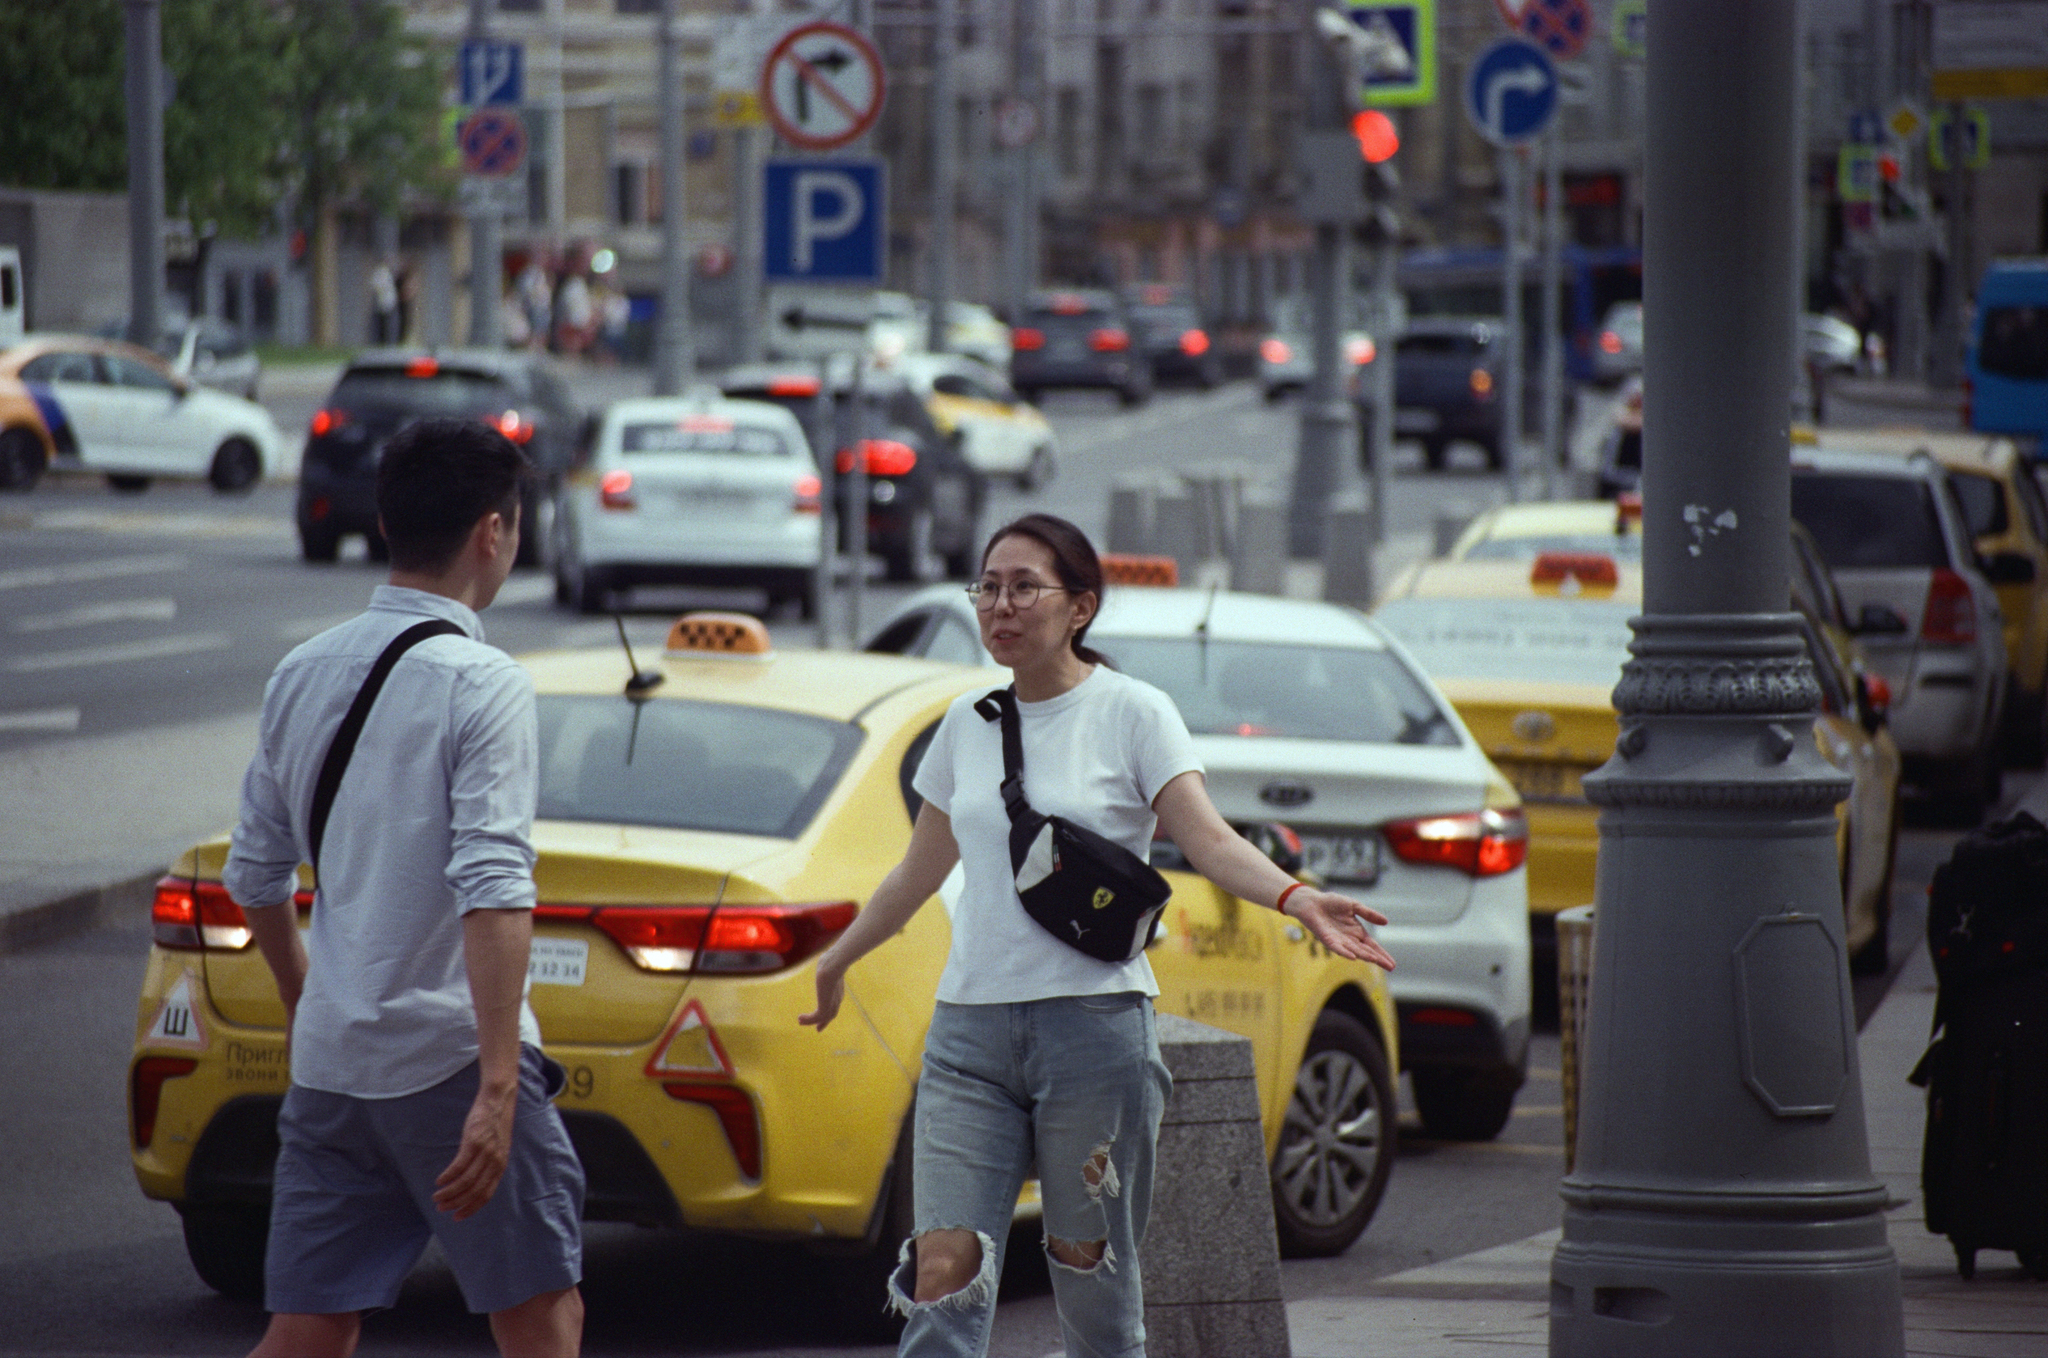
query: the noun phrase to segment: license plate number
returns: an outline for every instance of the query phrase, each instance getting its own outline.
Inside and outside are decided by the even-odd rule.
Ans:
[[[587,940],[535,937],[532,941],[529,962],[528,978],[530,983],[569,986],[581,986],[585,983],[589,948]]]
[[[1566,764],[1536,761],[1495,760],[1498,768],[1508,777],[1525,800],[1552,802],[1578,802],[1583,800],[1579,770]]]
[[[1380,840],[1375,834],[1325,835],[1303,834],[1301,838],[1304,854],[1304,867],[1328,881],[1375,882],[1381,873]]]
[[[1433,432],[1438,428],[1440,421],[1436,411],[1425,409],[1397,409],[1395,416],[1395,430],[1401,433],[1417,433],[1424,434]]]

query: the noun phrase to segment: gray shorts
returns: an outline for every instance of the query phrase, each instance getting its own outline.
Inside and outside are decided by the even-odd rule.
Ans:
[[[580,1282],[584,1172],[550,1097],[560,1089],[561,1069],[532,1046],[522,1049],[518,1103],[511,1154],[503,1178],[483,1210],[460,1223],[434,1205],[435,1180],[453,1160],[480,1079],[474,1062],[434,1087],[399,1098],[367,1099],[291,1086],[277,1120],[280,1140],[266,1259],[266,1309],[277,1314],[330,1314],[390,1307],[430,1239],[438,1240],[472,1313],[493,1313]]]

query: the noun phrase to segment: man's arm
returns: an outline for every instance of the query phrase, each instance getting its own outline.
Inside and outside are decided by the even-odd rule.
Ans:
[[[532,913],[522,909],[476,909],[463,917],[466,968],[476,1015],[480,1085],[467,1117],[456,1157],[437,1179],[436,1205],[460,1221],[476,1213],[488,1202],[506,1168],[517,1109],[520,1053],[520,1020],[532,933]]]
[[[288,898],[280,904],[257,907],[242,905],[243,914],[261,953],[273,974],[287,1014],[287,1033],[294,1022],[308,967],[308,959],[296,921],[296,909],[292,900]]]

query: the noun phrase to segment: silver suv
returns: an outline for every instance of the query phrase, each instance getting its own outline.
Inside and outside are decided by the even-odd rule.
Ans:
[[[1792,449],[1792,516],[1810,532],[1835,576],[1847,615],[1870,661],[1891,690],[1891,729],[1905,759],[1906,778],[1940,800],[1956,817],[1977,820],[2000,792],[2000,762],[1996,739],[2005,699],[2008,667],[1997,595],[1980,570],[1967,523],[1941,466],[1929,457],[1898,458],[1804,446]]]

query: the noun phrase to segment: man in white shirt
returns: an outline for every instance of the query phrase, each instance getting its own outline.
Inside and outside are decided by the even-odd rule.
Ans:
[[[501,1353],[572,1356],[580,1349],[582,1170],[551,1099],[561,1084],[525,998],[534,893],[530,833],[537,797],[537,727],[531,678],[503,652],[484,644],[476,612],[492,603],[517,553],[524,455],[497,431],[475,421],[424,420],[393,437],[379,463],[377,502],[393,569],[366,613],[294,649],[273,674],[224,879],[275,975],[291,1021],[292,1084],[283,1105],[265,1275],[270,1323],[256,1357],[347,1356],[359,1338],[361,1311],[390,1306],[430,1237],[439,1241],[472,1311],[487,1312]],[[339,784],[321,776],[338,731],[387,647],[424,630],[387,670]],[[314,862],[320,881],[307,938],[302,939],[291,902],[299,862]],[[313,810],[324,782],[330,807],[323,831]]]

